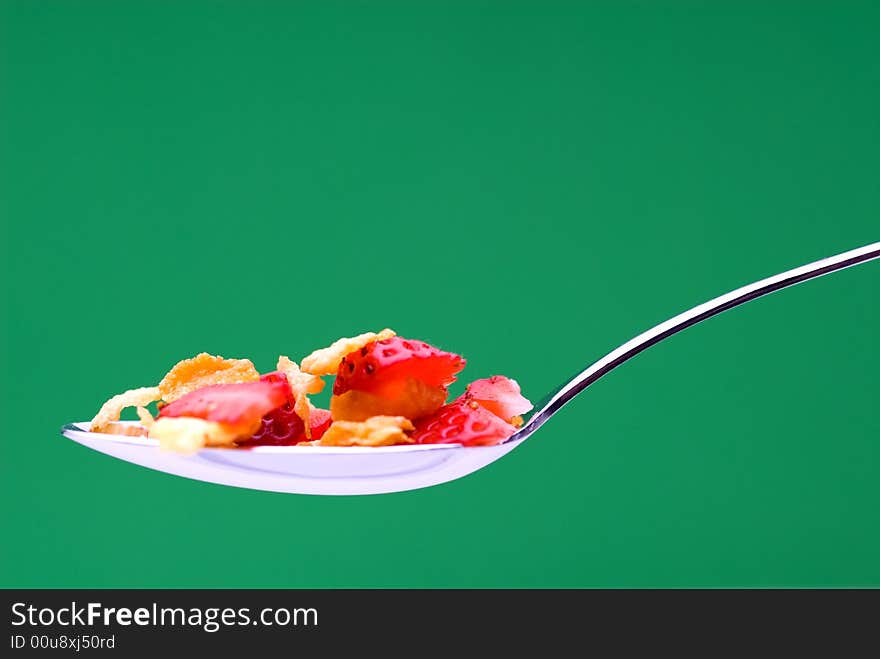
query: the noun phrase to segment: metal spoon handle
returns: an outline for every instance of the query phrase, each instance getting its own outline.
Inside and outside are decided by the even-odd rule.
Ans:
[[[507,441],[516,441],[528,437],[569,401],[601,377],[649,347],[689,327],[732,308],[781,289],[880,257],[880,241],[799,267],[750,284],[713,299],[678,315],[644,332],[617,348],[588,367],[562,386],[542,402],[526,424]]]

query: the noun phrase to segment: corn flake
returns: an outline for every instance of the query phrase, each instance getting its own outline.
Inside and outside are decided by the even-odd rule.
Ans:
[[[187,454],[192,454],[205,447],[233,447],[236,440],[252,435],[256,428],[248,429],[248,433],[227,425],[191,417],[160,417],[152,425],[149,431],[149,437],[159,440],[161,450]]]
[[[325,385],[324,381],[319,377],[302,371],[297,364],[282,354],[279,358],[277,365],[277,370],[285,374],[295,400],[294,410],[304,423],[306,437],[311,439],[310,415],[312,408],[306,395],[320,393]]]
[[[110,422],[105,425],[101,431],[104,434],[108,434],[126,436],[147,436],[148,432],[147,428],[140,425],[120,422]]]
[[[301,441],[299,445],[324,446],[338,446],[342,447],[357,446],[377,447],[411,443],[415,441],[404,433],[415,429],[408,418],[397,416],[375,416],[361,422],[335,421],[318,441],[306,442]]]
[[[144,429],[148,431],[155,421],[152,415],[147,408],[140,406],[139,405],[136,409],[137,414]]]
[[[161,396],[160,388],[155,387],[146,387],[126,391],[114,396],[105,402],[90,424],[90,432],[105,432],[110,423],[119,421],[122,410],[128,407],[141,407],[158,400]]]
[[[225,359],[219,356],[213,356],[206,353],[201,353],[193,358],[180,361],[170,370],[159,384],[162,399],[167,403],[172,402],[193,391],[209,385],[238,383],[254,381],[259,379],[259,374],[250,360],[246,359]]]
[[[314,351],[302,360],[302,371],[314,375],[335,375],[344,357],[350,353],[359,350],[368,344],[373,342],[390,338],[397,334],[393,331],[387,328],[377,333],[369,332],[353,337],[339,339],[328,347]]]

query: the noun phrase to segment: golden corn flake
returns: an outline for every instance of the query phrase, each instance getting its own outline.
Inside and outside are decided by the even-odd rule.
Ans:
[[[110,423],[118,421],[123,409],[129,407],[141,407],[158,400],[161,396],[160,388],[155,387],[145,387],[127,391],[112,397],[103,405],[90,424],[90,431],[100,433],[105,431]]]
[[[228,425],[191,417],[160,417],[152,425],[149,431],[149,437],[159,440],[160,449],[185,454],[192,454],[205,447],[230,447],[234,446],[235,441],[253,433],[257,428],[245,433]]]
[[[304,426],[304,432],[308,440],[311,439],[311,430],[310,419],[312,406],[304,394],[300,394],[296,396],[294,407],[294,412],[303,420]]]
[[[310,414],[312,407],[308,400],[307,395],[321,393],[326,383],[319,377],[302,371],[297,364],[282,354],[279,358],[277,365],[277,370],[285,374],[295,400],[294,411],[303,421],[307,438],[311,439]]]
[[[213,356],[206,353],[201,353],[195,357],[179,362],[170,370],[159,384],[162,399],[168,404],[195,390],[209,385],[239,383],[259,380],[259,374],[250,360],[246,359],[225,359],[219,356]]]
[[[300,445],[323,446],[339,446],[343,447],[356,446],[378,447],[412,443],[414,441],[404,433],[413,430],[413,426],[408,418],[397,416],[375,416],[361,422],[335,421],[319,440],[311,442],[301,442]]]
[[[316,394],[321,392],[325,386],[325,382],[319,377],[302,371],[298,365],[286,356],[281,355],[277,363],[277,370],[285,374],[292,390],[296,393],[300,391],[307,394]]]
[[[117,422],[110,422],[106,424],[101,432],[105,434],[128,436],[146,436],[148,433],[148,429],[140,425]]]
[[[145,407],[139,406],[136,409],[137,414],[144,429],[148,431],[155,421],[151,413]]]
[[[385,329],[377,333],[369,332],[353,337],[339,339],[326,348],[316,350],[302,360],[302,370],[313,375],[335,375],[343,359],[347,354],[359,350],[371,342],[390,338],[396,336],[395,332],[389,329]]]

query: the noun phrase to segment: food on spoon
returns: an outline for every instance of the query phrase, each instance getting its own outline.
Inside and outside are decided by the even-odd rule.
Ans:
[[[307,395],[320,393],[325,385],[324,381],[318,376],[303,372],[298,365],[282,354],[279,358],[276,368],[278,372],[285,377],[291,392],[293,408],[296,413],[302,420],[307,438],[311,439],[311,428],[310,419],[311,407]]]
[[[371,342],[343,357],[338,369],[331,399],[331,410],[335,419],[361,421],[374,416],[403,416],[413,420],[429,415],[436,411],[447,399],[447,386],[456,380],[456,374],[464,368],[466,361],[458,355],[446,352],[422,342],[396,336]]]
[[[487,446],[501,443],[515,433],[517,428],[473,401],[458,400],[440,408],[435,414],[417,421],[411,438],[420,444],[455,443],[470,446]]]
[[[258,380],[259,374],[250,360],[244,359],[226,359],[206,353],[201,353],[192,358],[180,361],[170,370],[158,385],[162,400],[166,403],[171,403],[191,392],[209,385],[240,383]]]
[[[108,422],[100,432],[107,434],[139,437],[144,437],[148,435],[148,428],[143,425],[138,425],[120,422]]]
[[[344,356],[339,366],[333,392],[338,395],[350,390],[363,390],[392,398],[404,388],[407,378],[416,379],[430,386],[439,387],[447,386],[456,380],[455,375],[463,369],[466,361],[458,355],[440,350],[424,342],[410,340],[397,336],[371,342]]]
[[[141,426],[147,431],[151,428],[155,420],[149,410],[139,405],[136,409],[137,414],[139,418]]]
[[[155,387],[144,387],[130,390],[114,396],[105,402],[91,422],[90,427],[90,432],[106,432],[110,429],[112,423],[119,421],[122,410],[128,407],[143,407],[161,398],[160,388]],[[118,428],[120,424],[116,424],[111,428]]]
[[[489,378],[476,380],[468,385],[465,392],[458,400],[463,401],[474,401],[489,411],[511,424],[518,427],[522,425],[522,415],[531,410],[533,406],[526,398],[522,396],[520,386],[515,380],[502,376],[493,376]]]
[[[397,416],[375,416],[361,422],[343,421],[334,421],[320,440],[304,443],[313,446],[334,446],[345,447],[356,446],[377,447],[411,443],[415,441],[405,433],[414,429],[412,422],[408,418]]]
[[[251,434],[256,430],[265,414],[283,405],[288,401],[289,391],[286,381],[277,380],[271,381],[264,380],[254,382],[231,384],[214,384],[191,392],[169,404],[162,407],[159,414],[159,419],[170,417],[192,417],[222,424],[234,428],[251,428]]]
[[[243,383],[210,385],[193,391],[162,407],[158,417],[149,430],[149,436],[159,440],[162,448],[187,453],[206,446],[234,446],[237,441],[249,438],[260,429],[264,415],[286,404],[290,394],[286,380],[274,380]]]
[[[447,398],[447,391],[445,387],[432,387],[414,378],[407,378],[403,389],[395,398],[388,398],[381,395],[359,390],[349,390],[342,394],[331,396],[330,409],[334,419],[353,421],[363,421],[374,416],[401,416],[411,419],[417,419],[432,413],[444,404]]]
[[[238,442],[238,446],[244,448],[256,446],[289,446],[308,441],[304,422],[290,405],[286,404],[266,414],[262,419],[260,428],[250,437]],[[312,408],[310,416],[310,435],[312,440],[319,440],[331,424],[331,416],[328,410]]]
[[[205,447],[233,447],[236,441],[248,432],[244,429],[231,426],[194,417],[159,417],[149,430],[149,437],[158,440],[161,449],[174,452],[188,454],[194,453]]]
[[[468,446],[489,446],[506,440],[522,423],[521,415],[531,409],[531,403],[522,396],[518,382],[500,375],[473,381],[459,398],[447,405],[448,389],[467,362],[460,356],[417,340],[402,338],[389,329],[342,339],[302,359],[302,367],[282,354],[277,361],[276,370],[260,375],[249,359],[227,359],[203,353],[177,363],[157,386],[127,391],[106,401],[89,426],[93,432],[149,437],[158,440],[161,448],[188,454],[205,447],[252,448],[267,446],[390,446],[400,444],[456,443]],[[336,375],[329,410],[316,408],[308,397],[323,391],[325,375]],[[122,409],[136,406],[140,424],[118,422]],[[145,406],[157,401],[158,414],[155,420]]]
[[[346,355],[361,348],[374,341],[387,339],[395,336],[395,331],[386,328],[378,333],[368,332],[352,337],[346,337],[339,339],[326,348],[316,350],[302,360],[302,370],[313,375],[335,375],[342,360]]]

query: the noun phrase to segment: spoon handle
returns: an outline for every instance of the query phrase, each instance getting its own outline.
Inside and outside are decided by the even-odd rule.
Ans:
[[[544,400],[526,424],[507,441],[524,440],[536,430],[564,405],[598,379],[649,347],[689,327],[723,312],[765,295],[826,274],[875,259],[880,257],[880,241],[772,276],[742,287],[690,309],[644,332],[617,348],[589,366]]]

